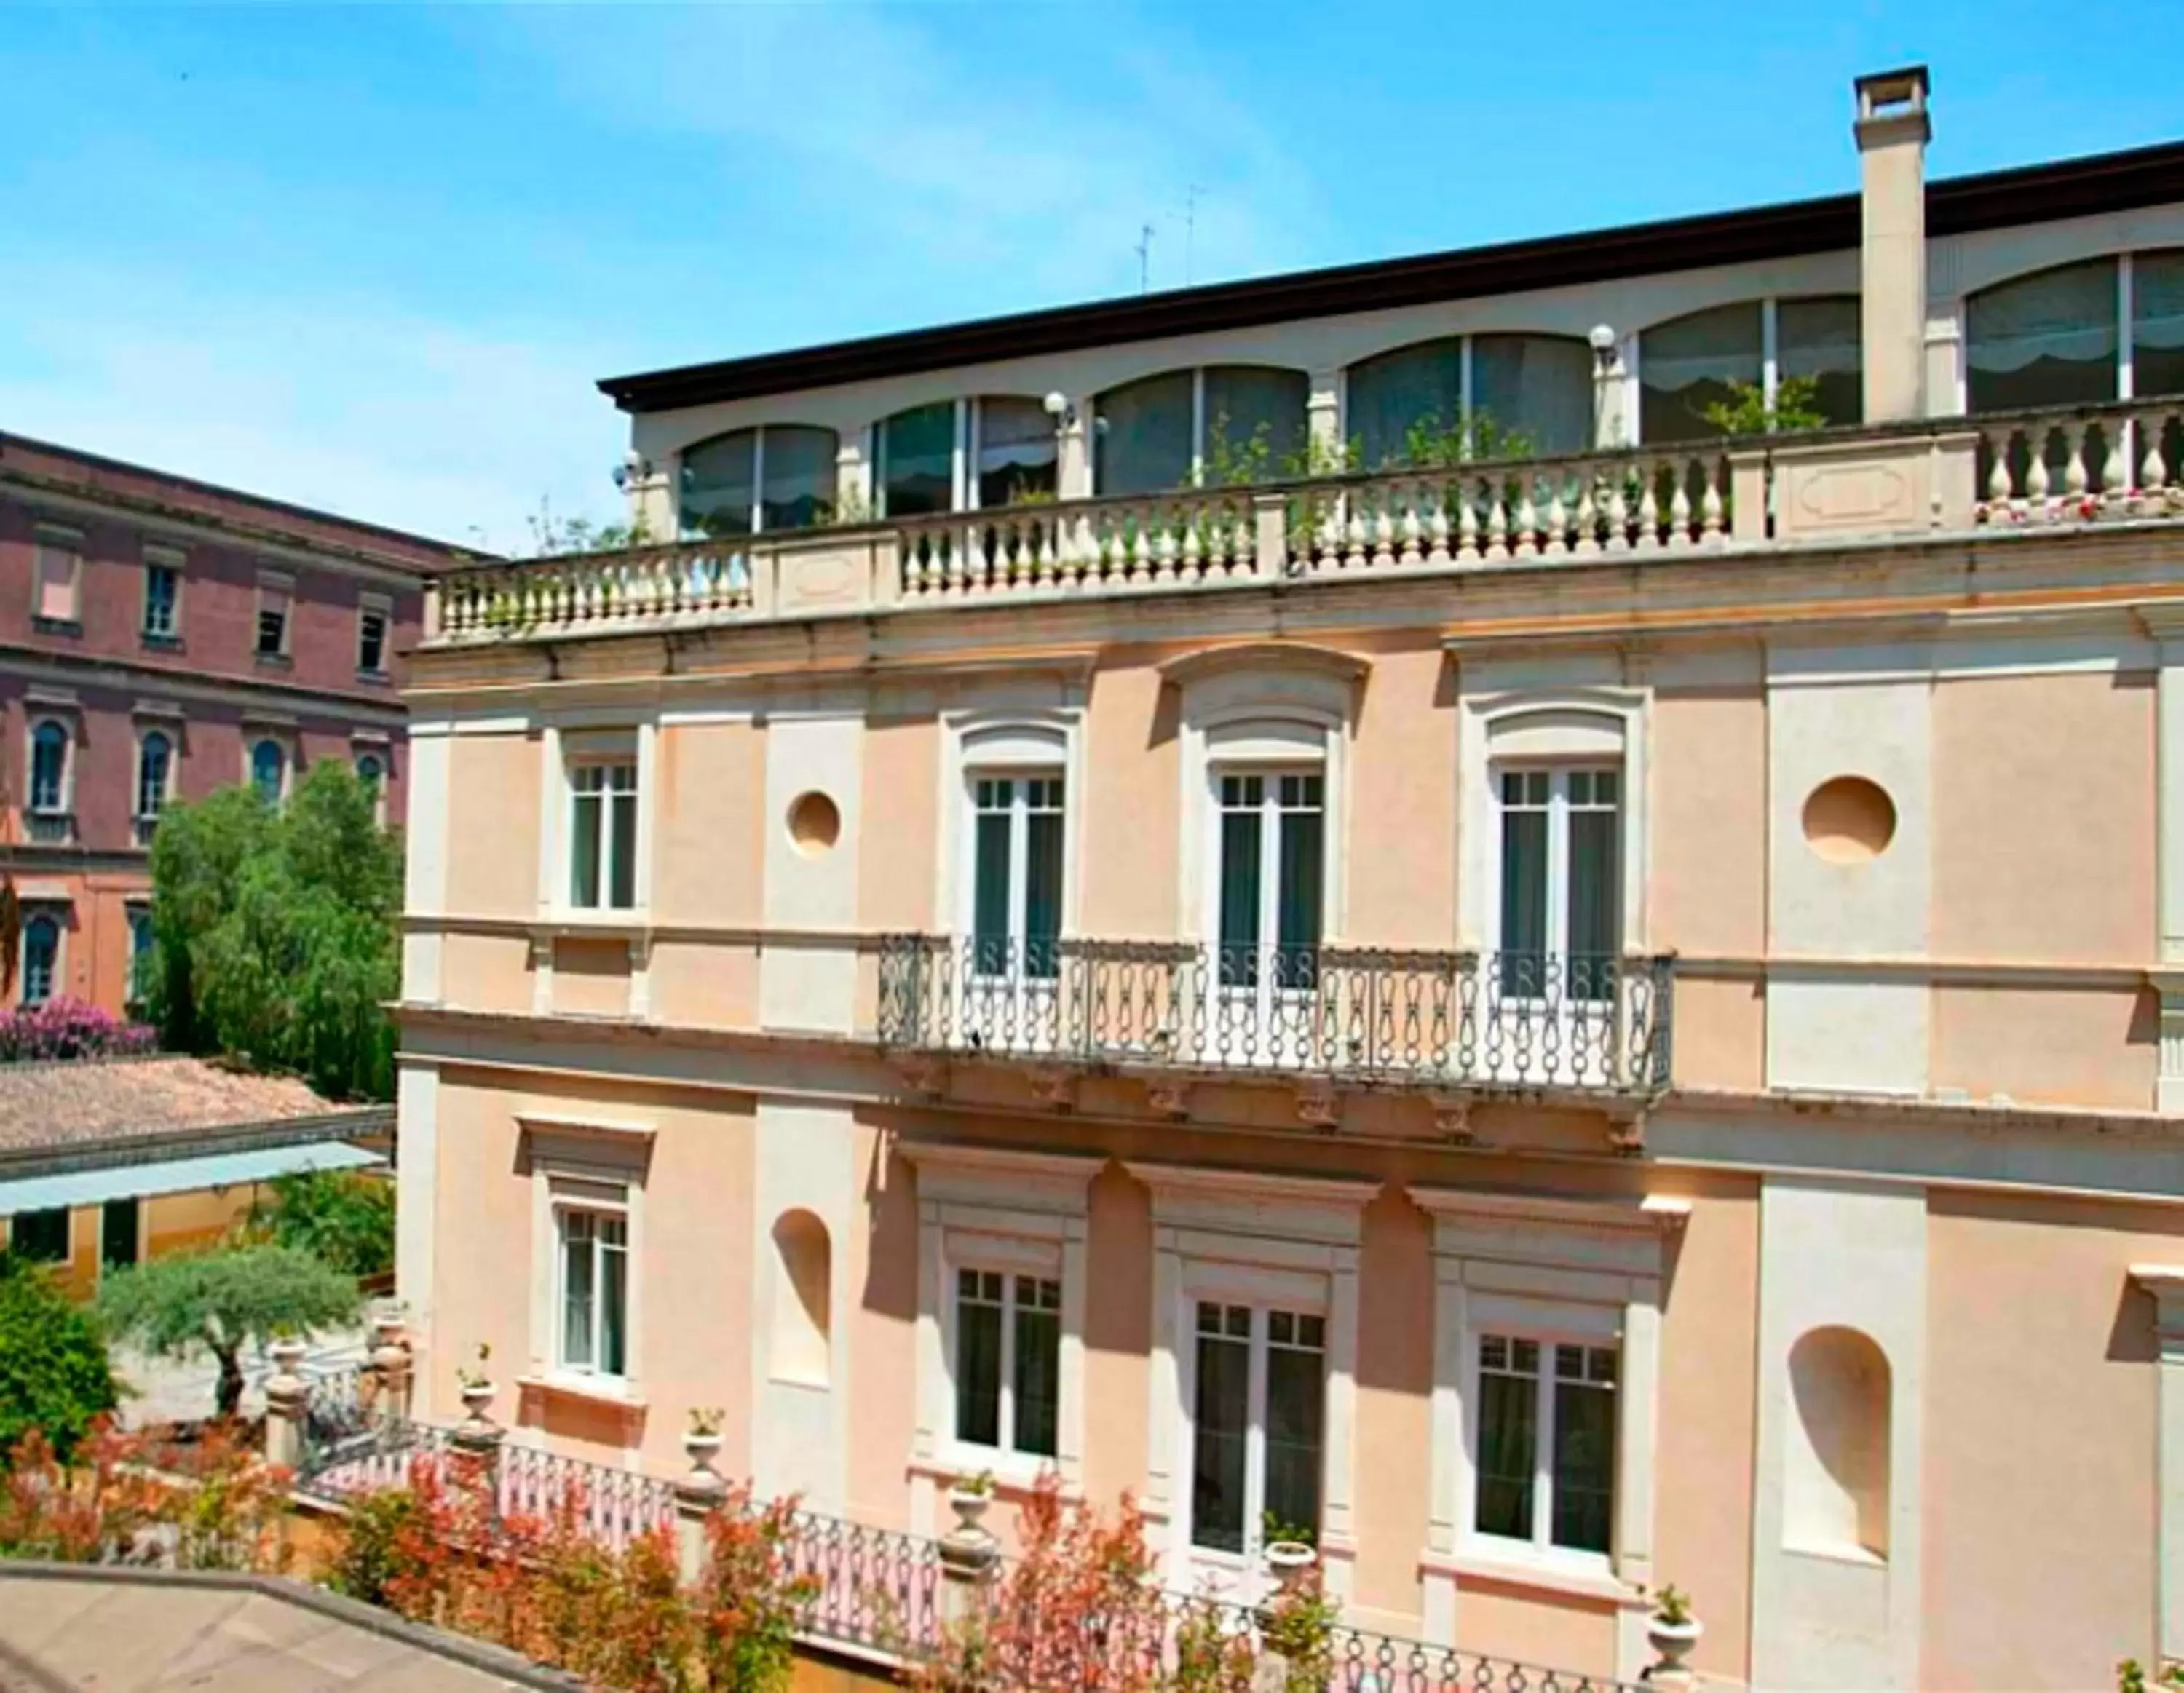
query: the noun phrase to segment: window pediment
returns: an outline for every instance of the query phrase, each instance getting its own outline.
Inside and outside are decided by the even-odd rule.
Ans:
[[[1348,687],[1362,684],[1369,674],[1370,662],[1357,655],[1314,643],[1284,641],[1240,643],[1203,649],[1172,660],[1160,667],[1164,681],[1187,689],[1212,678],[1256,672],[1270,679],[1306,674]]]
[[[1487,725],[1491,758],[1499,759],[1593,758],[1620,759],[1624,750],[1626,719],[1619,713],[1576,707],[1543,707],[1512,711],[1490,719]]]

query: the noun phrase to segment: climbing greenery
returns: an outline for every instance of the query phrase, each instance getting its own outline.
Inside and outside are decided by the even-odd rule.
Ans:
[[[400,839],[377,821],[376,796],[342,760],[324,760],[315,766],[283,804],[270,804],[246,785],[224,789],[199,803],[171,805],[162,816],[151,854],[155,961],[150,972],[147,1007],[169,1050],[236,1055],[259,1067],[295,1072],[330,1097],[387,1100],[392,1097],[393,1030],[382,1006],[399,993]]]

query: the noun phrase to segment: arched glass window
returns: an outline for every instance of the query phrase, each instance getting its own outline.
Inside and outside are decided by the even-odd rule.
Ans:
[[[258,741],[251,749],[251,782],[260,797],[270,803],[278,803],[284,793],[286,758],[284,750],[277,741],[268,738]]]
[[[1309,379],[1304,372],[1284,368],[1236,365],[1208,367],[1204,373],[1204,481],[1234,484],[1262,482],[1301,473],[1308,426]]]
[[[58,813],[67,808],[67,766],[70,741],[69,730],[58,721],[47,720],[38,724],[33,733],[30,805],[34,812]]]
[[[2001,283],[1972,295],[1967,302],[1966,330],[1969,409],[1975,413],[2112,401],[2119,393],[2119,287],[2117,262],[2110,259],[2061,266]]]
[[[1724,432],[1704,415],[1709,405],[1734,402],[1733,383],[1758,387],[1763,381],[1763,304],[1757,300],[1707,309],[1644,330],[1640,339],[1641,439],[1650,443],[1708,438]]]
[[[142,821],[158,818],[168,794],[173,745],[165,732],[155,731],[144,735],[140,744],[136,816]]]
[[[1095,399],[1095,491],[1100,495],[1130,495],[1166,492],[1190,485],[1195,454],[1195,373],[1185,369],[1153,376],[1106,391]]]
[[[900,411],[883,420],[878,429],[878,464],[881,515],[904,517],[949,511],[954,504],[957,408],[954,400],[945,400]]]
[[[1859,297],[1852,295],[1782,299],[1776,304],[1777,377],[1810,380],[1815,386],[1814,405],[1830,426],[1852,425],[1863,421],[1862,317]]]
[[[39,1005],[52,998],[55,989],[59,951],[60,933],[57,920],[43,913],[31,917],[23,927],[23,1004]]]
[[[981,508],[996,508],[1024,502],[1028,498],[1052,498],[1058,490],[1057,419],[1047,413],[1042,399],[1009,396],[981,396],[974,403],[975,472],[978,504]]]
[[[1462,419],[1462,344],[1461,337],[1451,337],[1396,349],[1352,365],[1346,375],[1346,432],[1361,449],[1363,468],[1375,470],[1408,462],[1423,436],[1440,438],[1458,429]]]
[[[2133,263],[2131,344],[2134,393],[2141,398],[2184,393],[2184,248],[2134,254]]]
[[[1490,420],[1510,448],[1545,454],[1579,452],[1591,448],[1595,439],[1594,359],[1590,344],[1580,337],[1529,334],[1492,334],[1472,337],[1471,416]],[[1486,451],[1496,444],[1490,438],[1474,450]]]
[[[680,526],[685,535],[722,537],[813,526],[832,519],[835,507],[838,437],[830,429],[791,425],[772,425],[723,434],[684,449],[680,456],[678,499]]]

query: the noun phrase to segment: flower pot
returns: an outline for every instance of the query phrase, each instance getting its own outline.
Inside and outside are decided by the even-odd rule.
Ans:
[[[480,1422],[485,1421],[485,1413],[495,1397],[496,1389],[493,1384],[488,1383],[464,1383],[460,1389],[461,1401],[471,1421]]]
[[[1684,1660],[1703,1634],[1703,1625],[1695,1618],[1683,1623],[1669,1623],[1657,1613],[1648,1618],[1647,1638],[1659,1661],[1654,1668],[1671,1672],[1682,1672],[1685,1668]]]
[[[968,1532],[983,1532],[982,1523],[993,1504],[992,1494],[954,1489],[948,1494],[948,1502],[956,1518],[958,1530]]]
[[[683,1448],[694,1472],[712,1473],[714,1462],[723,1445],[723,1438],[720,1432],[690,1430],[682,1436]]]
[[[1276,1540],[1267,1544],[1263,1550],[1264,1561],[1280,1590],[1287,1590],[1294,1589],[1318,1561],[1316,1549],[1302,1541]]]

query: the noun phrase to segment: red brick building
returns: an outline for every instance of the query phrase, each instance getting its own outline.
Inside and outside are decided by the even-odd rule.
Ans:
[[[341,757],[381,785],[389,821],[402,817],[407,760],[400,693],[404,656],[418,634],[423,577],[470,554],[439,543],[29,439],[0,433],[0,863],[13,873],[23,916],[12,998],[19,1003],[66,995],[121,1011],[148,930],[148,845],[162,807],[246,778],[282,794],[317,760]]]

